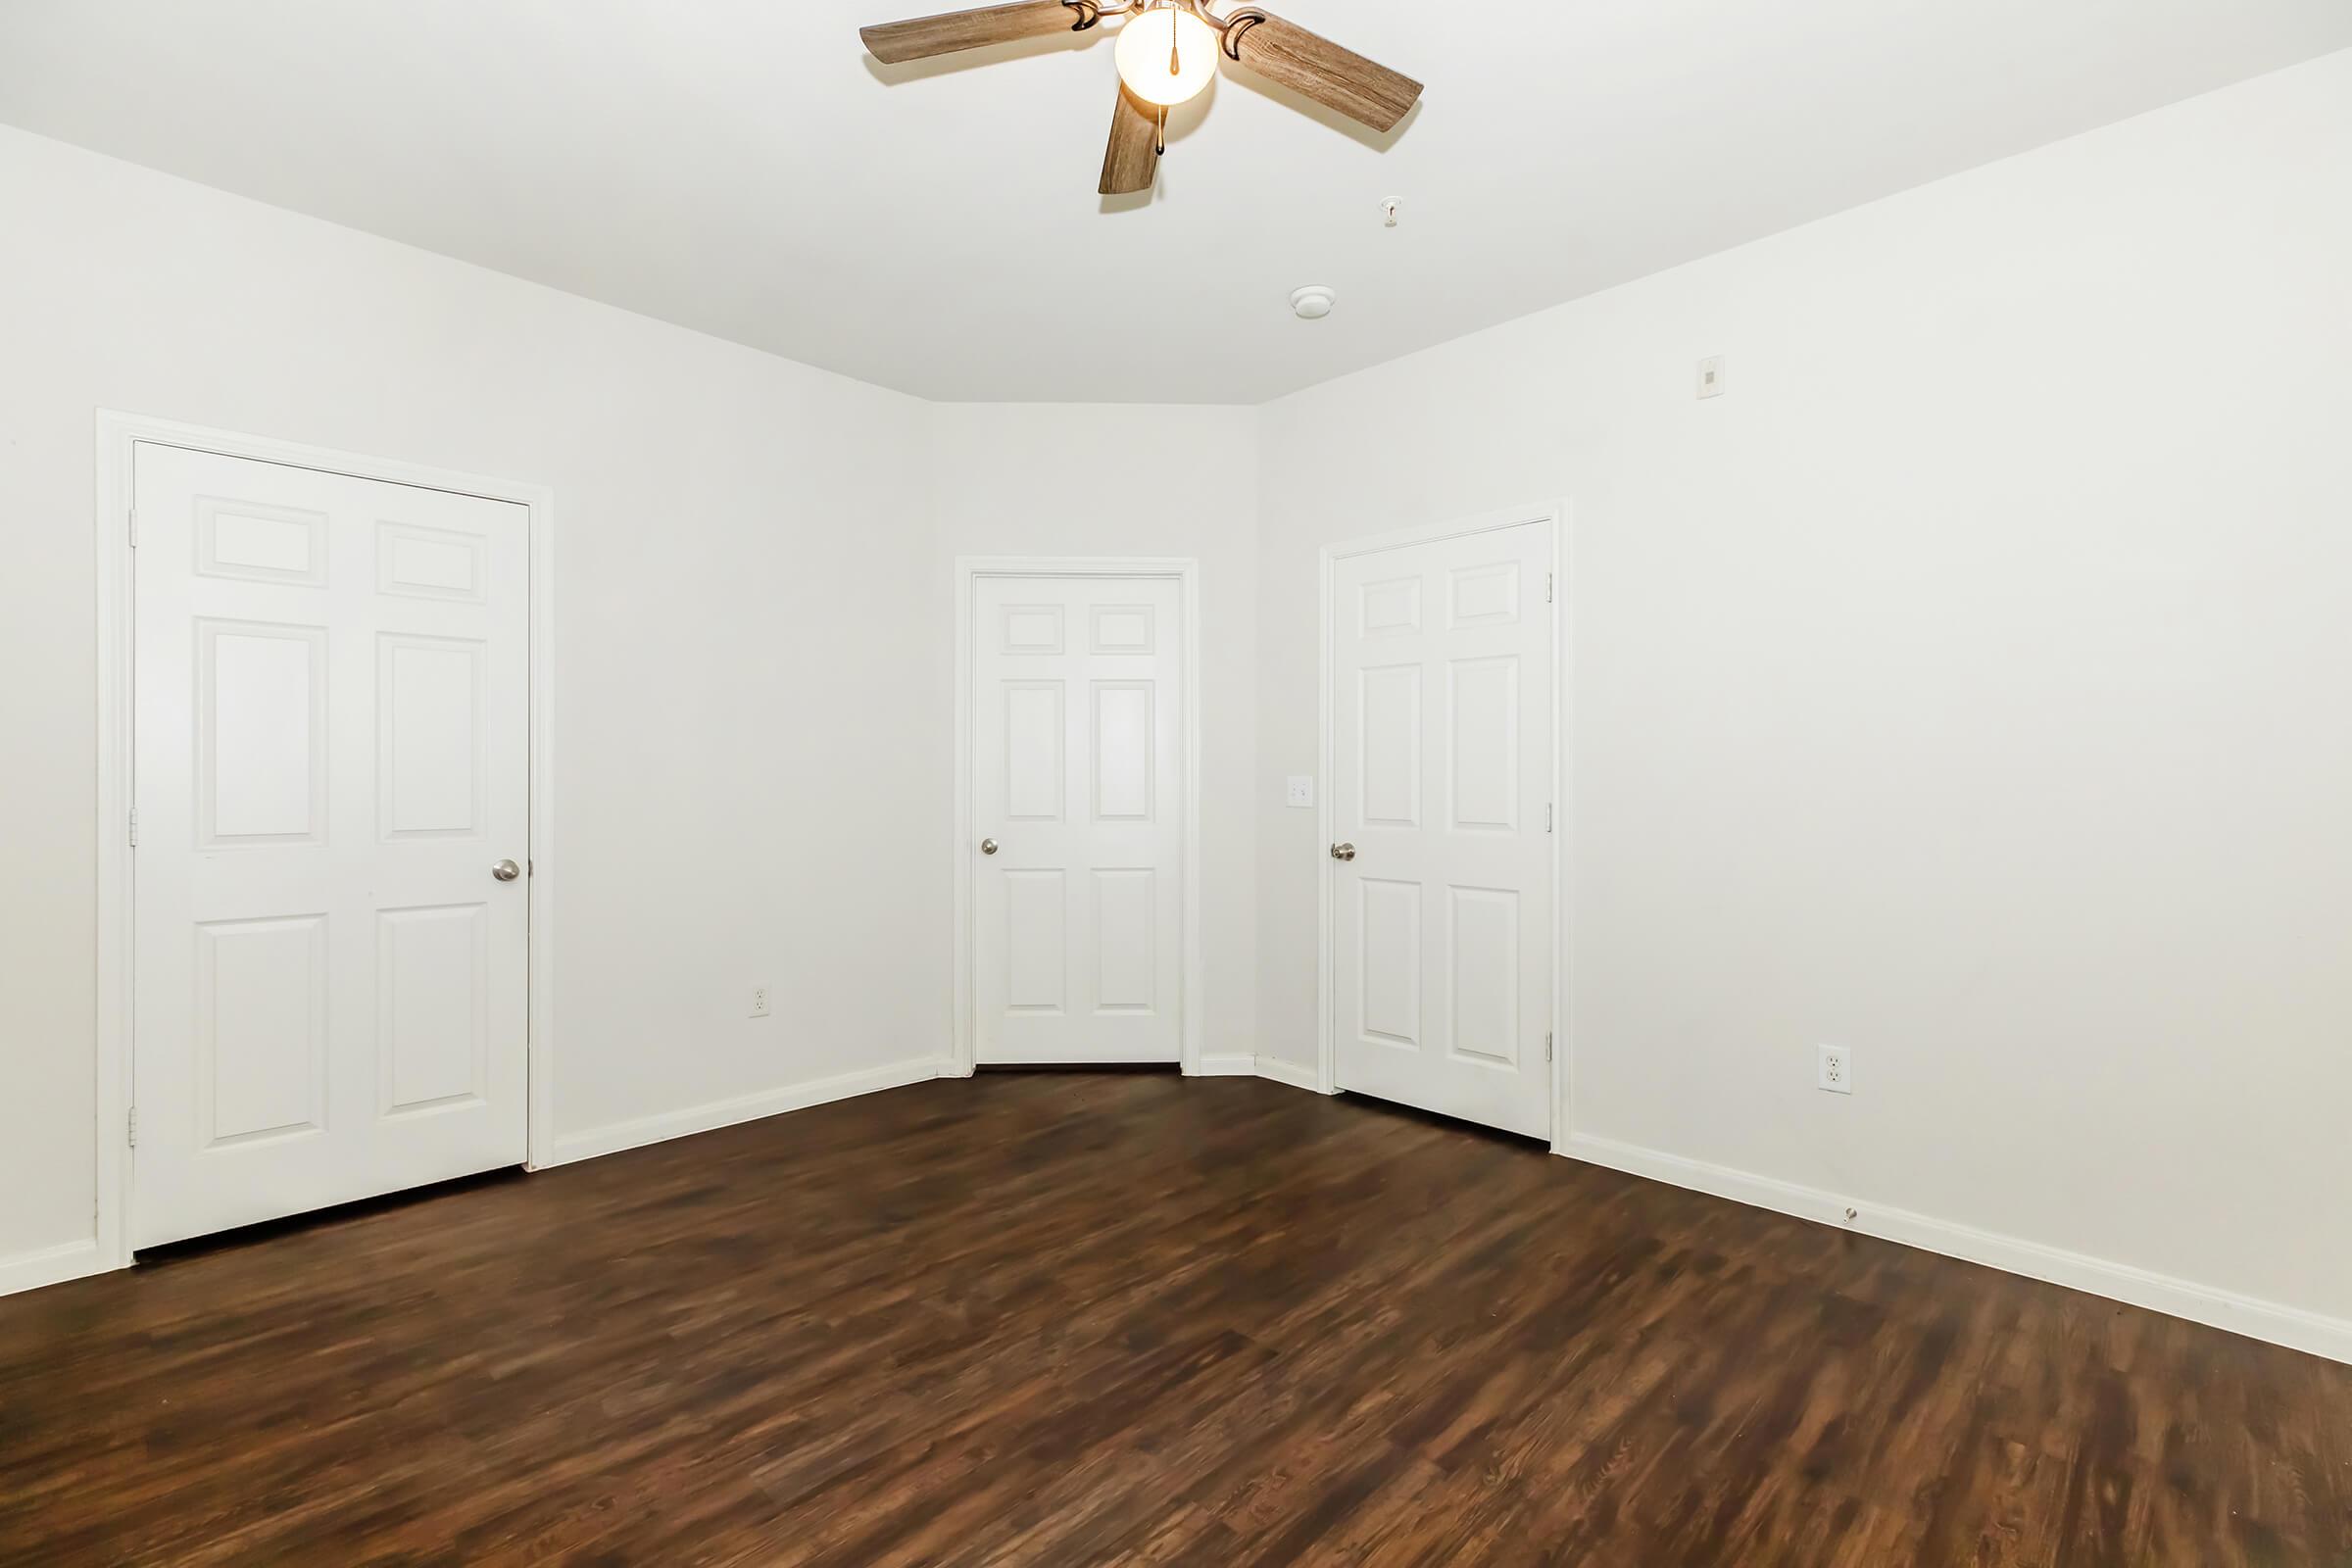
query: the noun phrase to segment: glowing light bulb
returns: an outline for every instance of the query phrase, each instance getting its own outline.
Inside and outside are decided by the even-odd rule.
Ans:
[[[1219,44],[1216,33],[1192,12],[1165,6],[1131,16],[1122,25],[1115,44],[1115,62],[1121,81],[1136,98],[1154,106],[1171,106],[1190,100],[1205,88],[1213,75]]]

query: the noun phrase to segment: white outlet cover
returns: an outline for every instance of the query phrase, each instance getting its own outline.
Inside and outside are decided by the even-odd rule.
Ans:
[[[750,1016],[757,1018],[770,1016],[770,1004],[769,989],[765,987],[756,987],[752,993]]]
[[[1290,776],[1287,781],[1286,804],[1292,808],[1312,808],[1315,803],[1314,792],[1314,779],[1310,776]]]
[[[1726,379],[1725,360],[1720,355],[1700,360],[1697,364],[1695,382],[1696,397],[1703,399],[1719,396],[1725,391]]]
[[[1848,1095],[1852,1094],[1853,1064],[1851,1052],[1844,1048],[1823,1045],[1818,1048],[1817,1085],[1822,1091]]]

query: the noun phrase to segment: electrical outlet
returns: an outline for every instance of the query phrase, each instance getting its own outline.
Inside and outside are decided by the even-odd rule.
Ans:
[[[751,996],[751,1005],[750,1016],[756,1018],[770,1016],[770,997],[769,988],[765,986],[754,987]]]
[[[1287,781],[1286,806],[1293,808],[1311,808],[1314,804],[1314,779],[1310,776],[1290,776]]]
[[[1696,386],[1696,396],[1702,399],[1720,396],[1725,388],[1725,366],[1723,357],[1715,356],[1697,362]]]
[[[1844,1048],[1821,1044],[1818,1049],[1817,1087],[1823,1091],[1839,1094],[1851,1095],[1853,1066],[1850,1053]]]

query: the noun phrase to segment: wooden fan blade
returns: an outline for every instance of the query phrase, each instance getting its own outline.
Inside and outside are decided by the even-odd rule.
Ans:
[[[859,35],[872,56],[885,64],[898,64],[980,47],[1073,30],[1092,24],[1095,8],[1067,5],[1061,0],[1017,0],[1011,3],[862,27]]]
[[[1156,115],[1133,100],[1123,87],[1116,89],[1113,118],[1098,191],[1103,195],[1128,194],[1150,190],[1154,181],[1158,159]]]
[[[1378,131],[1389,131],[1412,106],[1422,91],[1422,84],[1284,20],[1261,13],[1265,20],[1246,22],[1232,45],[1240,63],[1276,82]],[[1238,13],[1237,22],[1252,13]]]

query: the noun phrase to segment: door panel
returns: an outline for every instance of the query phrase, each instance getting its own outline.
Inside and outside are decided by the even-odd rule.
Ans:
[[[320,842],[325,786],[325,636],[323,628],[200,619],[197,623],[196,737],[201,837],[207,848]]]
[[[1064,687],[1061,681],[1004,681],[999,686],[1004,718],[1004,780],[1002,815],[1007,820],[1059,823],[1063,817],[1064,751]]]
[[[1514,831],[1518,825],[1517,784],[1518,657],[1447,661],[1449,733],[1446,738],[1452,828],[1457,831]]]
[[[1181,585],[1166,578],[982,577],[974,587],[971,844],[974,1049],[977,1062],[1174,1061],[1181,1055],[1180,976],[1182,783],[1180,672],[1175,639]]]
[[[386,1116],[479,1102],[486,1096],[491,1004],[488,906],[477,904],[379,911],[377,988],[382,1072],[381,1112]]]
[[[1153,815],[1153,683],[1150,681],[1093,682],[1093,701],[1094,818],[1098,822],[1151,823]]]
[[[1364,668],[1357,672],[1359,733],[1361,737],[1356,797],[1360,821],[1401,828],[1416,828],[1420,822],[1421,750],[1421,667],[1414,663]]]
[[[1095,922],[1098,981],[1096,994],[1099,1011],[1150,1012],[1157,998],[1156,872],[1150,868],[1095,869]]]
[[[1060,1014],[1065,1012],[1067,965],[1066,877],[1060,869],[1009,868],[1004,874],[1004,929],[1005,952],[1004,1004],[1010,1011]]]
[[[487,679],[487,645],[480,641],[378,633],[378,803],[384,839],[461,836],[479,839],[483,830],[488,743],[484,696]]]
[[[526,1157],[527,883],[492,880],[493,861],[527,858],[527,520],[514,505],[141,442],[135,455],[135,676],[134,1246],[144,1247],[520,1161]]]
[[[1360,914],[1356,997],[1361,1034],[1370,1042],[1418,1050],[1422,1036],[1421,996],[1421,886],[1418,882],[1359,876],[1355,903]]]
[[[272,919],[201,922],[196,928],[195,1048],[198,1071],[198,1129],[202,1147],[210,1149],[324,1129],[327,1068],[326,917],[310,915]]]
[[[1550,807],[1552,740],[1551,526],[1529,524],[1342,559],[1334,570],[1332,692],[1335,839],[1355,845],[1354,859],[1334,862],[1332,1004],[1338,1086],[1541,1137],[1551,1133],[1550,1070],[1544,1044],[1551,1013],[1552,868]]]

